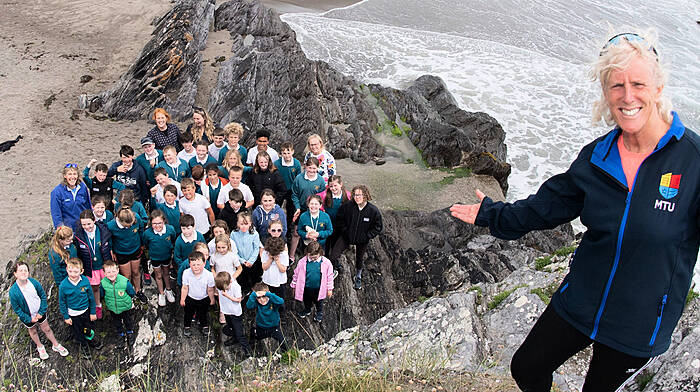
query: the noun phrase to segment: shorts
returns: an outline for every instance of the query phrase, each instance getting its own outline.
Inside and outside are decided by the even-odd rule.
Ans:
[[[155,260],[151,259],[150,261],[153,268],[165,267],[169,267],[171,263],[172,259],[165,260],[163,261]]]
[[[88,279],[91,286],[99,286],[101,281],[105,276],[103,268],[98,270],[93,270],[92,272],[92,276],[88,276]]]
[[[123,254],[115,253],[116,259],[117,262],[120,266],[128,263],[132,261],[139,261],[141,256],[142,250],[139,248],[137,251],[131,254]]]
[[[32,322],[28,323],[29,324],[23,322],[23,323],[27,328],[31,328],[37,325],[39,325],[44,323],[48,320],[47,319],[45,315],[42,315],[36,322]]]

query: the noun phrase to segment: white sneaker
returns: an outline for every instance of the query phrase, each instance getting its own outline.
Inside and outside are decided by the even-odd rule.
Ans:
[[[164,294],[159,294],[158,297],[158,304],[160,307],[164,307],[166,304],[166,299]]]
[[[63,357],[67,356],[69,353],[67,349],[63,346],[60,344],[57,346],[53,346],[52,349],[53,351],[57,352]]]
[[[171,290],[165,290],[165,296],[168,302],[170,303],[174,303],[175,301],[175,296],[173,291]]]
[[[49,358],[49,356],[44,346],[37,346],[37,350],[39,354],[40,359],[45,360]]]

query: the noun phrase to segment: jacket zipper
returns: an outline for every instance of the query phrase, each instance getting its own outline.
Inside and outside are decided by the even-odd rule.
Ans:
[[[114,305],[114,309],[117,310],[118,310],[117,303],[117,297],[116,284],[116,280],[114,284],[112,284],[113,288]]]
[[[662,318],[665,305],[667,302],[667,295],[664,295],[659,306],[655,328],[649,342],[649,346],[653,346],[658,332],[659,330]]]

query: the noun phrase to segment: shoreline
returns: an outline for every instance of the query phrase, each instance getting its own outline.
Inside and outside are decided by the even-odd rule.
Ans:
[[[262,0],[261,2],[281,14],[288,13],[322,13],[337,8],[341,8],[353,5],[362,1],[360,0]]]

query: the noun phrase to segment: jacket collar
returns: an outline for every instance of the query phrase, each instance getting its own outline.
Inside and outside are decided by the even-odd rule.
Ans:
[[[622,131],[618,126],[612,130],[599,142],[595,146],[591,158],[591,163],[598,167],[610,175],[622,184],[627,184],[625,175],[621,164],[621,160],[617,146],[617,139],[620,135]],[[685,127],[680,120],[676,112],[672,111],[673,120],[669,129],[666,133],[659,141],[656,147],[652,153],[664,148],[670,141],[673,138],[680,140],[685,131]]]

